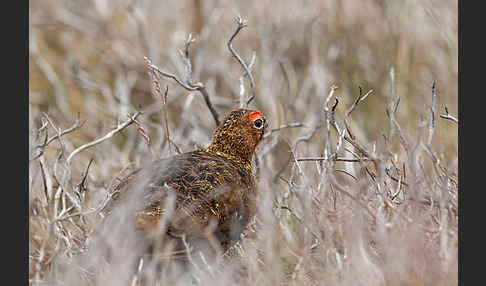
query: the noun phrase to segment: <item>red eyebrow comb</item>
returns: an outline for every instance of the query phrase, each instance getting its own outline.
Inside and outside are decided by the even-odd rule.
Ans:
[[[259,111],[255,111],[251,113],[250,112],[249,117],[249,118],[252,123],[255,119],[259,118],[262,118],[261,112]]]

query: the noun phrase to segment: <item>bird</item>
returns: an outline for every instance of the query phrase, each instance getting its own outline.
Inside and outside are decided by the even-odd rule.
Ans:
[[[211,142],[207,147],[161,159],[156,160],[128,175],[115,188],[119,193],[138,185],[139,191],[132,198],[138,201],[140,207],[135,211],[134,222],[136,230],[146,234],[155,233],[165,215],[167,223],[164,231],[167,236],[174,239],[189,238],[207,238],[218,253],[224,253],[238,241],[242,233],[256,213],[256,202],[257,198],[256,181],[252,166],[252,160],[256,147],[261,141],[268,124],[264,115],[259,110],[234,108],[226,116],[213,133]]]

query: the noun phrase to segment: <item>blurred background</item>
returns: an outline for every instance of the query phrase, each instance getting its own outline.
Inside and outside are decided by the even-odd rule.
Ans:
[[[449,114],[458,117],[458,3],[452,0],[400,1],[371,0],[311,1],[220,1],[216,0],[156,1],[115,0],[61,1],[29,1],[29,142],[31,147],[39,143],[44,114],[48,115],[58,128],[65,130],[74,124],[78,115],[85,122],[81,128],[63,136],[66,156],[81,145],[103,136],[128,119],[127,114],[143,111],[138,120],[151,140],[150,150],[134,124],[104,142],[77,154],[70,165],[73,181],[80,180],[91,158],[88,181],[94,193],[105,194],[116,176],[128,168],[140,167],[154,159],[176,154],[167,144],[162,99],[155,91],[144,57],[148,57],[154,65],[183,79],[185,75],[184,59],[180,56],[189,33],[196,39],[189,48],[194,81],[203,83],[220,118],[240,102],[242,68],[228,50],[227,42],[236,29],[235,17],[241,15],[249,24],[234,38],[233,47],[248,65],[253,59],[252,71],[256,96],[248,107],[262,110],[268,120],[269,129],[300,122],[302,127],[285,128],[273,133],[260,144],[258,154],[266,153],[259,164],[262,180],[272,181],[277,174],[288,178],[292,171],[288,164],[289,148],[299,137],[314,134],[310,139],[298,145],[296,157],[322,157],[327,136],[325,128],[314,129],[325,121],[324,104],[332,86],[338,86],[334,96],[340,101],[335,110],[338,124],[344,128],[342,118],[359,94],[359,86],[364,92],[373,91],[352,113],[351,124],[358,141],[371,148],[375,142],[381,152],[388,142],[397,162],[408,160],[396,136],[385,143],[391,127],[386,111],[392,105],[392,93],[400,100],[395,117],[412,144],[427,137],[427,130],[419,127],[430,120],[433,81],[436,89],[435,128],[432,145],[442,165],[457,173],[457,124],[439,117],[447,107]],[[215,123],[200,92],[185,90],[173,80],[162,77],[159,82],[163,91],[167,88],[167,123],[171,138],[183,153],[209,144]],[[31,167],[29,196],[31,205],[43,188],[36,165]],[[51,168],[62,147],[57,141],[44,150],[45,168]],[[304,170],[313,178],[318,177],[314,164],[305,164]],[[347,171],[356,176],[360,171],[351,164],[342,164]],[[252,95],[249,83],[246,77],[243,83],[245,97]],[[31,251],[40,245],[32,237],[37,230],[31,228]],[[457,269],[452,265],[444,271],[452,269],[452,286],[457,280]],[[433,164],[425,162],[426,174],[432,173]],[[336,132],[332,130],[332,143],[337,144]],[[453,259],[457,254],[457,244],[452,252]],[[457,241],[457,231],[449,241]],[[395,285],[425,285],[421,283],[400,284]],[[48,130],[50,138],[56,131]],[[423,155],[418,161],[428,161]]]
[[[457,1],[337,1],[290,1],[277,4],[272,1],[32,1],[29,5],[29,100],[31,131],[40,126],[39,114],[47,111],[64,128],[71,126],[78,112],[87,121],[82,129],[67,136],[75,147],[106,133],[119,121],[127,120],[126,114],[138,110],[150,110],[140,120],[155,143],[164,140],[162,101],[154,93],[144,56],[161,69],[183,77],[185,64],[179,55],[190,32],[196,39],[190,49],[193,68],[193,79],[206,85],[215,108],[222,116],[239,102],[241,67],[228,51],[226,44],[236,28],[235,17],[240,14],[249,24],[238,35],[232,45],[248,64],[254,51],[256,57],[252,71],[257,95],[250,107],[261,109],[267,117],[272,129],[287,123],[302,122],[310,129],[323,117],[323,104],[332,84],[337,86],[336,96],[341,100],[336,112],[343,115],[358,95],[360,86],[366,91],[373,88],[374,92],[353,114],[353,123],[363,141],[379,140],[389,127],[385,111],[391,97],[390,70],[394,68],[396,94],[401,98],[396,120],[413,139],[421,115],[428,117],[432,82],[436,80],[437,96],[436,111],[443,115],[445,105],[451,114],[457,115],[458,79]],[[181,88],[172,80],[164,78],[160,82],[162,89],[168,86],[168,124],[176,142],[183,151],[191,150],[195,144],[207,145],[215,125],[201,95]],[[434,142],[446,155],[446,160],[457,156],[457,128],[445,120],[437,120],[438,126]],[[122,148],[129,143],[122,133],[109,143],[112,148]],[[290,129],[281,133],[291,138],[306,130]],[[147,151],[142,143],[134,146],[130,155]],[[120,168],[129,161],[120,158],[109,168]],[[102,156],[94,148],[79,156]],[[249,83],[245,79],[246,93],[250,93]]]

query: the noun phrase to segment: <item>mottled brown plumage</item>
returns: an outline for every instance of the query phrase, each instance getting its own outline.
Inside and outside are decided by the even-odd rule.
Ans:
[[[148,166],[136,171],[120,183],[117,188],[121,192],[132,185],[143,184],[141,193],[134,198],[142,201],[143,208],[136,213],[135,224],[138,229],[148,232],[156,228],[161,217],[171,211],[167,203],[170,194],[175,194],[175,204],[171,213],[167,230],[167,234],[172,237],[179,237],[183,235],[190,237],[204,237],[208,235],[208,226],[214,222],[215,228],[212,233],[217,239],[223,251],[227,250],[230,246],[238,240],[241,233],[255,212],[256,185],[251,165],[252,156],[257,145],[263,137],[266,124],[265,119],[258,110],[233,109],[216,129],[213,135],[211,144],[203,150],[198,150],[155,161]]]

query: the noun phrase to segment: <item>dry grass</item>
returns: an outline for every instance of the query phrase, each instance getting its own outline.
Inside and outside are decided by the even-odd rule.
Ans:
[[[279,1],[95,1],[46,1],[29,2],[29,254],[29,280],[32,285],[114,285],[143,284],[142,276],[149,285],[232,285],[456,285],[458,281],[458,252],[457,123],[440,116],[447,113],[457,118],[458,76],[457,1]],[[202,258],[196,254],[193,266],[188,272],[170,264],[159,269],[146,261],[137,272],[136,242],[132,231],[126,227],[132,205],[119,208],[116,216],[104,218],[102,208],[110,197],[110,188],[118,177],[157,158],[207,145],[216,124],[200,90],[188,91],[169,78],[159,78],[161,93],[156,92],[144,56],[161,69],[191,82],[185,75],[187,64],[179,54],[190,32],[197,39],[189,46],[193,85],[201,81],[219,117],[251,96],[251,88],[242,68],[228,50],[227,43],[236,28],[235,18],[240,13],[249,23],[234,39],[233,47],[248,65],[255,54],[251,68],[256,95],[249,106],[263,111],[271,129],[293,125],[268,133],[257,153],[260,197],[259,211],[249,236],[242,239],[235,258],[223,265],[198,263]],[[79,147],[110,134],[114,135],[95,145],[75,151]],[[135,125],[126,115],[138,112]],[[361,95],[373,90],[365,99],[357,101],[361,90]],[[161,97],[168,86],[166,106]]]

